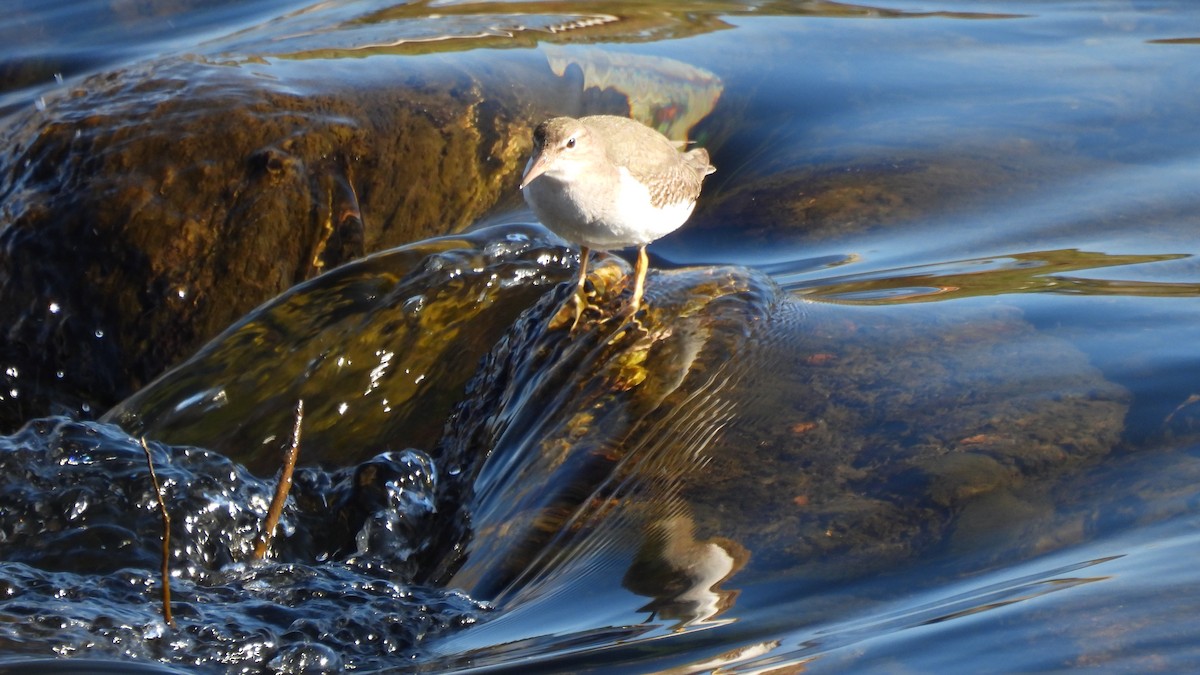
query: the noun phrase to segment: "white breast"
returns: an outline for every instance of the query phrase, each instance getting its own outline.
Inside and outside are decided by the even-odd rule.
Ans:
[[[617,180],[592,180],[587,183],[587,189],[581,189],[579,182],[558,180],[555,176],[543,175],[524,188],[524,197],[541,222],[564,239],[593,249],[608,250],[647,244],[679,228],[691,214],[696,202],[689,200],[659,208],[653,207],[649,190],[635,179],[623,167],[618,170]]]
[[[695,205],[695,200],[686,200],[659,207],[653,207],[650,193],[646,186],[635,179],[623,166],[619,171],[620,178],[617,189],[617,197],[614,201],[614,207],[608,219],[614,237],[622,246],[643,245],[669,234],[684,224],[691,214]]]

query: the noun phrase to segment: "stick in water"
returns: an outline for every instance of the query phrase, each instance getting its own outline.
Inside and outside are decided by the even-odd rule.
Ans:
[[[285,456],[283,469],[267,516],[266,524],[254,551],[254,558],[260,560],[264,558],[269,548],[274,532],[282,513],[286,499],[292,484],[292,476],[297,460],[299,450],[301,433],[301,424],[303,416],[303,402],[301,398],[297,403],[292,443]]]
[[[150,450],[144,437],[139,440],[146,456],[150,476],[160,510],[163,522],[162,543],[161,579],[162,587],[162,612],[165,620],[170,627],[175,628],[170,603],[170,576],[169,571],[170,549],[170,519],[156,474]]]

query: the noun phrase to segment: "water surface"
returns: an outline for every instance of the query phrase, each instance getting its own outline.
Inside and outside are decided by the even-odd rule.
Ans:
[[[628,94],[663,125],[708,147],[716,167],[690,225],[650,247],[660,269],[735,263],[767,273],[795,302],[838,307],[861,325],[881,360],[912,358],[870,327],[892,321],[936,331],[1006,312],[1032,328],[1015,334],[1017,356],[1049,339],[1083,355],[1071,373],[1088,368],[1129,395],[1122,431],[1112,450],[1042,482],[992,494],[958,515],[945,539],[879,571],[814,576],[811,567],[725,578],[720,587],[737,592],[686,620],[648,608],[648,599],[620,582],[639,544],[603,528],[566,548],[569,560],[546,576],[494,598],[497,611],[480,625],[425,643],[416,667],[627,672],[692,671],[1021,672],[1091,668],[1179,672],[1196,666],[1197,554],[1198,404],[1194,402],[1200,338],[1200,239],[1196,235],[1200,205],[1200,9],[1185,1],[893,2],[867,6],[824,3],[585,4],[384,2],[180,4],[155,16],[106,3],[23,3],[3,19],[1,107],[9,124],[97,73],[183,58],[251,71],[269,87],[319,92],[387,87],[385,73],[440,64],[518,64],[533,88],[562,89],[560,112],[577,114],[610,104],[610,98],[582,89],[590,80]],[[1055,378],[1038,378],[1012,363],[1029,394],[1066,397]],[[532,220],[514,198],[494,205],[481,224]],[[740,429],[762,429],[796,420],[763,420],[743,409]],[[666,81],[685,112],[673,118],[659,99]],[[754,477],[755,447],[745,447],[745,471]],[[751,571],[770,551],[750,552]],[[946,348],[969,353],[971,341]],[[835,556],[812,566],[844,564]]]

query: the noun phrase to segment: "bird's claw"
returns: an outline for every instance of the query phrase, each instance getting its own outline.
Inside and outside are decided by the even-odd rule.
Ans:
[[[550,329],[560,329],[570,321],[568,331],[573,333],[579,325],[585,309],[591,305],[587,297],[579,293],[572,293],[569,298],[564,301],[549,323]]]

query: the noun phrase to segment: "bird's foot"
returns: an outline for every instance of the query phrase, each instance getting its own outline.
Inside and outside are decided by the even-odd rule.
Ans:
[[[603,309],[594,303],[595,289],[591,283],[587,282],[584,288],[579,289],[566,298],[552,317],[548,325],[550,329],[555,330],[567,327],[569,332],[573,332],[579,327],[585,312],[604,315]]]
[[[646,305],[644,301],[638,302],[634,302],[632,298],[620,311],[620,315],[627,318],[627,322],[633,331],[641,333],[649,333],[646,327],[641,320],[646,317]]]
[[[610,262],[598,265],[594,271],[586,277],[582,285],[575,287],[569,297],[564,297],[561,303],[548,323],[548,328],[556,330],[566,328],[573,332],[599,322],[603,322],[616,317],[623,317],[624,313],[615,300],[616,290],[626,283],[624,270],[619,265]]]
[[[548,329],[557,330],[567,327],[570,332],[574,332],[582,317],[586,302],[578,294],[572,293],[559,307],[548,323]]]

